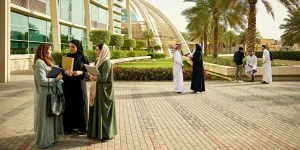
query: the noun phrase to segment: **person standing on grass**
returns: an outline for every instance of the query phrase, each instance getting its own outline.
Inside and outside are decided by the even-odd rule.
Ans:
[[[180,44],[176,44],[176,46],[173,53],[173,77],[174,87],[174,91],[178,93],[182,93],[184,91],[183,74],[183,66],[184,66],[182,61],[181,46]]]
[[[242,79],[243,62],[243,60],[244,56],[245,57],[243,52],[243,48],[241,47],[239,47],[239,50],[235,52],[233,60],[235,62],[236,66],[236,70],[235,81],[238,82],[243,82]]]

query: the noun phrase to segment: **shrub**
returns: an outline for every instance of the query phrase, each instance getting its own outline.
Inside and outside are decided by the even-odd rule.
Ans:
[[[300,61],[300,51],[272,51],[273,53],[273,59],[291,60]],[[255,51],[255,55],[259,58],[262,58],[263,52],[264,51],[258,51],[256,53]]]
[[[109,45],[110,40],[110,36],[111,36],[110,32],[106,30],[94,30],[89,33],[90,41],[94,44],[92,45],[96,45],[102,43]]]
[[[124,39],[124,43],[123,47],[127,49],[134,48],[136,47],[136,41],[133,39]]]
[[[53,51],[52,56],[56,65],[59,65],[61,63],[62,57],[67,55],[69,52],[70,51],[62,51],[60,52],[54,52]]]
[[[148,44],[147,45],[147,41],[143,40],[137,40],[136,43],[136,49],[139,50],[143,48],[147,48]]]
[[[112,34],[110,40],[110,44],[108,45],[112,46],[121,47],[124,45],[124,39],[122,35],[114,34]]]
[[[169,81],[173,80],[173,75],[172,68],[123,68],[116,66],[114,68],[114,78],[115,80],[136,81]],[[184,69],[183,74],[184,80],[189,80],[190,82],[192,75],[192,69],[190,68],[188,69]],[[220,80],[221,78],[205,74],[207,80]]]
[[[112,50],[111,52],[110,50],[111,59],[116,59],[130,57],[147,56],[148,54],[148,52],[144,51],[138,51],[120,50]],[[69,52],[70,51],[64,51],[60,52],[54,52],[53,51],[52,56],[54,60],[57,65],[61,62],[62,58],[62,56],[66,56]],[[86,56],[90,63],[93,62],[95,62],[96,58],[96,54],[95,51],[91,50],[86,50],[88,51],[84,51],[84,55]]]
[[[96,60],[96,55],[94,50],[87,50],[89,51],[84,51],[84,54],[87,58],[89,62],[95,62]]]
[[[154,47],[154,50],[160,50],[161,48],[161,46],[159,45],[154,45],[153,49]]]
[[[111,56],[111,59],[116,59],[128,57],[127,56],[128,51],[120,50],[114,50],[110,52]]]
[[[160,54],[149,53],[148,56],[151,56],[151,59],[155,59],[164,58],[166,57],[166,55],[162,53]]]

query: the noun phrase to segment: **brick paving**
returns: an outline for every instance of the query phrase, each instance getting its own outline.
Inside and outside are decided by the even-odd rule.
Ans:
[[[118,127],[118,135],[111,141],[104,143],[99,142],[74,133],[72,135],[62,136],[52,149],[97,150],[115,149],[118,150],[155,150],[174,149],[183,150],[187,149],[204,150],[238,150],[242,149],[271,150],[283,149],[294,150],[300,150],[300,82],[278,82],[268,85],[262,85],[258,83],[239,83],[214,81],[206,83],[207,92],[196,95],[189,90],[189,82],[185,82],[185,86],[186,92],[179,94],[172,92],[172,82],[116,82],[115,87]],[[33,77],[30,73],[26,75],[16,74],[12,76],[12,82],[0,84],[0,149],[35,149],[34,144],[33,121]]]

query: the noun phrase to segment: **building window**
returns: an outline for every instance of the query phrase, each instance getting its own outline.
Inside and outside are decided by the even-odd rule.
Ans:
[[[50,43],[52,42],[51,33],[51,24],[49,21],[41,20],[39,19],[26,16],[13,12],[11,12],[11,50],[11,54],[34,54],[34,51],[38,44],[43,43]]]
[[[85,30],[72,27],[64,26],[66,25],[61,25],[61,50],[68,50],[69,48],[69,40],[70,42],[73,38],[74,39],[78,40],[82,42],[83,48],[85,50],[87,50],[88,43],[87,38],[87,34]]]
[[[67,21],[77,24],[81,25],[85,25],[84,19],[85,21],[84,8],[84,1],[82,0],[60,0],[59,7],[60,5],[60,18]]]

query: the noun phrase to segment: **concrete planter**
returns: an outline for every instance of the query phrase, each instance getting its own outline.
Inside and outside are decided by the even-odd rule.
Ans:
[[[149,59],[152,57],[150,56],[142,56],[138,57],[130,57],[126,58],[114,59],[111,60],[112,64],[122,63],[125,62],[137,60]],[[95,63],[96,62],[92,62],[91,64],[90,62],[90,65],[94,65]]]
[[[272,67],[272,73],[273,79],[274,81],[278,80],[283,81],[296,81],[294,80],[300,81],[300,66],[275,66],[277,67]],[[222,76],[228,77],[234,80],[236,69],[237,68],[233,67],[218,65],[204,62],[204,68],[208,71],[218,74]],[[256,77],[254,77],[258,80],[261,80],[263,68],[262,67],[258,67],[257,70]],[[245,75],[245,71],[243,69],[243,79],[246,80],[251,80]]]

